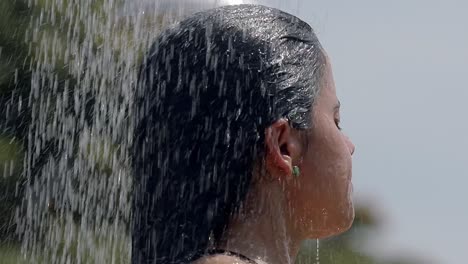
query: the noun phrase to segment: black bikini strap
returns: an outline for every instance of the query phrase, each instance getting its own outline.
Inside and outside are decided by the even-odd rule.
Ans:
[[[221,249],[211,249],[207,251],[208,256],[209,255],[220,254],[230,255],[231,256],[235,256],[241,259],[242,260],[246,261],[249,263],[253,264],[257,264],[258,263],[251,259],[246,256],[239,253],[227,250]]]

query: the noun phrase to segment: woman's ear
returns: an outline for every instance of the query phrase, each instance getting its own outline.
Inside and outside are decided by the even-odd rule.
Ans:
[[[266,153],[265,158],[267,169],[273,177],[278,178],[278,177],[282,178],[286,176],[288,179],[292,174],[292,168],[300,158],[301,152],[301,148],[299,134],[291,127],[286,119],[280,119],[275,122],[265,130],[265,141]]]

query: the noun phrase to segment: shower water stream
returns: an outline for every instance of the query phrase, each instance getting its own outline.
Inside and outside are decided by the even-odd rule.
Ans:
[[[317,239],[316,242],[316,264],[320,264],[320,260],[319,249],[319,239]]]
[[[25,183],[21,204],[16,211],[17,232],[22,242],[22,252],[25,258],[33,262],[56,263],[128,263],[130,252],[129,228],[132,184],[129,169],[128,147],[131,143],[132,123],[130,119],[133,90],[137,79],[138,66],[158,32],[165,25],[171,23],[190,10],[227,3],[216,1],[186,1],[175,1],[77,0],[29,0],[28,5],[39,9],[41,13],[31,17],[25,40],[29,44],[30,56],[31,86],[30,96],[18,105],[27,104],[30,110],[31,120],[28,130],[27,151],[23,164]]]

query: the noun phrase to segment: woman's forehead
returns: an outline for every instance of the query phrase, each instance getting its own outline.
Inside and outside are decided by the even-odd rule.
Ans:
[[[322,86],[320,90],[319,95],[317,99],[317,105],[321,105],[325,107],[329,104],[332,108],[333,107],[337,104],[338,100],[336,93],[336,89],[333,74],[332,67],[330,61],[327,56],[326,64],[324,68],[322,80]]]

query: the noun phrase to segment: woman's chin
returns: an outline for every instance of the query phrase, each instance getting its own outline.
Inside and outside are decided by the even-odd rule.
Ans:
[[[345,232],[350,229],[353,223],[355,216],[355,212],[352,200],[350,199],[347,206],[345,210],[343,210],[343,215],[341,223],[338,229],[339,231],[339,233],[341,233]]]
[[[343,210],[339,217],[335,218],[337,220],[333,223],[330,223],[330,221],[326,221],[329,223],[319,230],[314,230],[309,237],[309,239],[321,239],[330,237],[342,234],[350,229],[353,223],[355,215],[354,208],[351,203],[351,206],[346,209],[348,210]]]

